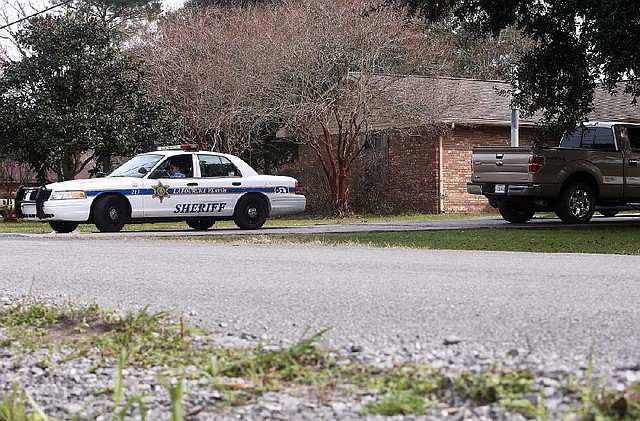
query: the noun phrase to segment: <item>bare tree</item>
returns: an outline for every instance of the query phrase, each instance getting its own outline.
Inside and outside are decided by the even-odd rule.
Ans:
[[[248,6],[240,8],[185,8],[161,21],[156,31],[150,33],[142,53],[148,65],[149,84],[157,93],[173,103],[182,116],[182,128],[186,137],[211,148],[234,153],[242,152],[251,142],[251,137],[268,123],[280,122],[282,130],[314,150],[327,182],[327,189],[335,214],[348,212],[348,184],[350,168],[365,146],[361,136],[382,120],[432,127],[438,107],[417,110],[397,96],[397,77],[379,77],[378,74],[437,74],[451,68],[452,55],[448,44],[418,21],[407,21],[405,11],[382,7],[369,0],[286,0],[277,4]]]
[[[332,1],[311,0],[302,3],[290,2],[278,20],[289,23],[281,34],[279,70],[281,75],[272,95],[278,98],[277,106],[287,129],[314,150],[327,181],[329,195],[333,211],[340,216],[349,211],[348,194],[350,169],[366,145],[362,136],[384,122],[385,126],[434,128],[444,104],[433,99],[429,108],[415,107],[416,101],[409,101],[400,83],[402,76],[382,76],[409,72],[416,74],[435,74],[450,67],[451,54],[438,37],[420,23],[407,21],[402,10],[376,7],[369,1]],[[433,92],[422,92],[424,96],[436,98]]]
[[[232,153],[241,153],[265,124],[274,120],[274,114],[264,102],[264,87],[268,85],[270,78],[268,41],[263,38],[262,27],[267,16],[262,13],[263,7],[245,8],[184,8],[160,21],[157,30],[149,32],[146,42],[140,50],[147,64],[147,72],[150,88],[158,95],[171,102],[181,117],[181,127],[184,138],[210,149]]]
[[[5,0],[0,8],[0,25],[3,29],[0,32],[0,65],[14,60],[27,54],[16,41],[15,34],[22,26],[20,21],[39,12],[41,9],[34,2],[27,0]]]
[[[0,157],[0,199],[11,199],[15,197],[15,193],[18,187],[19,186],[33,181],[32,172],[26,164],[20,164]],[[4,222],[15,221],[14,207],[10,204],[3,206],[0,202],[0,215]]]

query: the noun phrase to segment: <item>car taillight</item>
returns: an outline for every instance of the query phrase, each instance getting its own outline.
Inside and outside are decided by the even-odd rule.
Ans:
[[[296,179],[295,186],[295,194],[300,194],[300,188],[299,183]]]
[[[544,156],[534,155],[529,155],[528,160],[528,172],[531,173],[535,173],[539,171],[544,165],[545,161],[545,157]]]

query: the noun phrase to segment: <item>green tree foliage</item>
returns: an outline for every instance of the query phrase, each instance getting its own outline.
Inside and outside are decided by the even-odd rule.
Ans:
[[[139,21],[149,20],[158,16],[162,11],[162,2],[158,0],[75,0],[72,7],[80,14],[86,14],[98,19],[107,26],[114,28],[125,29],[129,26]]]
[[[450,69],[445,69],[449,76],[487,80],[511,80],[514,68],[521,53],[529,50],[532,46],[532,41],[523,36],[520,31],[512,27],[508,27],[496,35],[490,35],[479,37],[472,32],[463,30],[448,32],[453,51]]]
[[[6,64],[0,83],[0,151],[18,162],[27,163],[36,174],[39,182],[45,182],[49,173],[54,172],[59,180],[72,179],[88,165],[96,163],[111,155],[128,155],[149,148],[151,144],[161,142],[169,133],[171,126],[162,108],[148,99],[142,80],[138,63],[125,56],[112,42],[113,31],[107,28],[96,19],[71,14],[66,16],[47,16],[32,19],[27,26],[17,34],[17,41],[31,53],[19,61]]]
[[[525,113],[531,115],[540,109],[543,113],[541,123],[561,129],[570,128],[583,121],[592,109],[594,91],[600,83],[613,94],[622,91],[630,95],[635,102],[640,93],[639,69],[640,63],[640,9],[636,0],[441,0],[390,0],[390,3],[399,3],[408,6],[410,13],[421,15],[432,21],[445,21],[457,29],[465,28],[479,34],[498,34],[507,27],[514,26],[535,43],[530,50],[522,52],[519,58],[517,72],[521,91],[515,101]]]

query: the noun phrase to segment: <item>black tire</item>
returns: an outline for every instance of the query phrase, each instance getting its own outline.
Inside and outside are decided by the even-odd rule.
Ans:
[[[499,205],[499,211],[502,217],[507,221],[511,223],[525,223],[531,219],[535,213],[534,209],[533,204],[524,202],[518,203],[519,202],[501,201]]]
[[[618,214],[619,212],[620,211],[610,210],[603,210],[598,212],[605,217],[612,217]]]
[[[264,199],[259,196],[253,195],[249,195],[241,198],[236,205],[234,212],[234,221],[236,225],[242,229],[249,230],[261,228],[266,221],[268,214],[268,206]]]
[[[98,199],[93,211],[93,221],[100,232],[119,232],[124,226],[129,217],[128,213],[128,208],[123,200],[116,196],[107,196]]]
[[[196,220],[187,220],[186,222],[188,226],[195,230],[200,231],[208,230],[210,228],[215,224],[215,220],[207,219],[198,219]]]
[[[581,224],[589,222],[593,215],[595,210],[595,194],[592,188],[587,184],[583,182],[576,182],[568,185],[563,189],[555,211],[556,215],[564,222],[570,224]]]
[[[49,224],[51,228],[55,231],[59,233],[69,233],[73,231],[78,227],[79,223],[75,222],[61,221],[49,221]]]

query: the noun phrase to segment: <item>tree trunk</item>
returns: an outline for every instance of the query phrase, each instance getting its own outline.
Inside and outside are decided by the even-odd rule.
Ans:
[[[66,155],[65,153],[62,158],[60,164],[60,171],[58,174],[58,181],[63,181],[70,180],[74,179],[77,174],[76,167],[76,160],[73,154]]]
[[[331,188],[331,198],[332,210],[335,216],[340,217],[345,217],[349,213],[348,198],[348,174],[349,168],[342,166],[336,168],[337,171],[332,172],[328,181]]]

